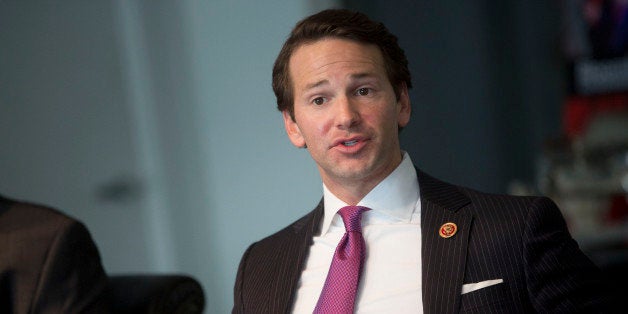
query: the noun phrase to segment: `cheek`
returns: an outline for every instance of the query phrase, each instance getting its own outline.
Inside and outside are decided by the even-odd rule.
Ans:
[[[323,123],[319,123],[316,127],[317,134],[320,136],[322,136],[327,133],[329,129],[330,129],[329,124]]]
[[[397,132],[397,113],[393,110],[388,110],[384,109],[382,110],[378,110],[362,116],[363,120],[367,122],[371,126],[375,127],[387,132],[390,130]]]
[[[309,142],[308,146],[313,145],[321,141],[321,138],[323,138],[329,129],[326,123],[316,118],[311,119],[311,116],[310,119],[297,119],[299,126],[300,132],[304,139]]]
[[[326,117],[322,115],[315,115],[313,114],[307,117],[309,118],[304,120],[305,124],[304,123],[305,131],[308,135],[306,136],[313,137],[317,137],[317,138],[325,136],[329,131],[332,125],[331,120]]]

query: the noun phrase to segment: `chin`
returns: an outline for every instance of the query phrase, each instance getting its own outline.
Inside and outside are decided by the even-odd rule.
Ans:
[[[343,178],[343,179],[362,180],[371,176],[374,172],[370,166],[362,165],[358,167],[353,167],[346,169],[335,169],[336,176]]]

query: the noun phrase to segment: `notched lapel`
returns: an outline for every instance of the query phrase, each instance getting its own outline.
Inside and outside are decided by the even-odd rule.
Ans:
[[[294,255],[293,263],[294,267],[288,267],[287,271],[289,279],[286,284],[278,285],[278,289],[277,294],[278,298],[277,302],[280,303],[277,308],[280,308],[282,313],[290,313],[296,293],[296,289],[308,255],[310,247],[313,241],[313,235],[318,233],[323,213],[323,201],[321,200],[316,208],[308,215],[293,224],[292,227],[294,234],[292,237],[286,238],[286,240],[295,243],[290,246],[295,248],[295,250],[288,250],[281,252],[275,252],[275,254],[285,254],[285,260],[291,260]],[[282,298],[279,296],[286,296],[287,294],[288,298]]]
[[[445,210],[431,206],[425,206],[427,215],[422,214],[422,236],[423,242],[422,249],[423,299],[424,313],[457,313],[460,305],[460,290],[463,284],[470,230],[472,225],[473,218],[472,214],[463,210],[456,212]],[[443,223],[452,222],[456,224],[458,229],[455,235],[446,239],[438,234]],[[434,212],[428,215],[427,212]]]
[[[422,266],[423,313],[453,314],[459,311],[461,297],[460,292],[463,282],[466,264],[467,249],[473,220],[473,214],[464,209],[471,201],[454,186],[430,177],[418,170],[421,193]],[[454,235],[450,237],[444,237],[440,235],[440,228],[447,223],[452,223],[456,225],[457,229]]]
[[[470,203],[470,199],[460,191],[458,187],[434,178],[416,168],[418,178],[422,203],[427,201],[450,211],[456,211]]]

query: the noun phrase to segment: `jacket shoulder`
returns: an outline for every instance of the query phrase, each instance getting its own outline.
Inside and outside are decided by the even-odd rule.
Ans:
[[[56,209],[47,206],[31,203],[11,200],[4,198],[0,198],[0,206],[2,209],[0,212],[0,230],[4,233],[18,233],[25,230],[41,229],[44,230],[56,230],[65,228],[73,224],[81,224],[80,222]]]
[[[312,240],[312,231],[318,227],[322,210],[320,203],[317,208],[281,230],[250,245],[244,254],[239,264],[234,291],[234,313],[257,312],[286,312],[290,305],[294,289],[299,279],[304,259],[307,254],[307,249]]]
[[[321,216],[320,211],[322,214],[322,202],[316,208],[280,230],[259,240],[251,245],[251,247],[258,247],[271,248],[280,244],[286,240],[294,240],[295,237],[303,236],[307,234],[312,234],[317,232],[318,227]]]

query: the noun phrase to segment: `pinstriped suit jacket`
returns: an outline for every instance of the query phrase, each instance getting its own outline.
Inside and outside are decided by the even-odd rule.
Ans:
[[[549,199],[540,197],[518,197],[486,194],[442,182],[417,170],[421,192],[422,284],[424,313],[526,313],[535,312],[558,313],[601,313],[609,311],[604,287],[597,269],[580,250],[569,234],[563,218],[558,209]],[[313,211],[282,230],[250,246],[242,256],[235,284],[233,313],[290,313],[298,281],[314,235],[318,232],[323,213],[322,201]],[[462,285],[494,279],[504,279],[502,283],[461,295]],[[455,222],[459,231],[451,238],[441,238],[438,234],[439,227],[446,222]]]

